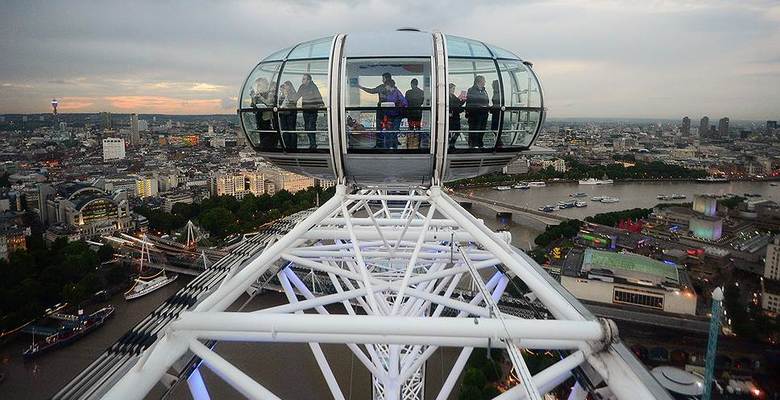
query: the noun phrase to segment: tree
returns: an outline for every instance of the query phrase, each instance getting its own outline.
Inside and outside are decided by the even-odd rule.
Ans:
[[[99,248],[97,254],[98,258],[100,262],[104,262],[112,260],[114,255],[114,248],[107,244],[105,244]]]
[[[466,372],[463,379],[463,386],[473,386],[479,388],[480,390],[484,387],[487,382],[487,379],[483,371],[474,367],[470,367]]]
[[[235,216],[226,208],[219,206],[218,207],[205,211],[198,219],[201,226],[208,230],[212,234],[218,236],[223,236],[231,225],[235,222]]]
[[[462,385],[458,398],[460,400],[483,400],[482,390],[474,386],[466,385]]]

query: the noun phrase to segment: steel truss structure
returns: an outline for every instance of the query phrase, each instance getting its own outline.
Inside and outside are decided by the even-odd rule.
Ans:
[[[450,396],[474,347],[506,348],[519,384],[495,398],[500,399],[540,399],[543,395],[576,375],[570,399],[583,399],[590,392],[608,393],[619,399],[669,398],[618,341],[614,323],[594,318],[524,254],[509,245],[508,234],[495,234],[436,186],[397,194],[369,189],[350,191],[345,185],[337,185],[335,196],[241,268],[230,272],[218,288],[199,301],[193,311],[184,312],[105,395],[106,399],[142,399],[166,374],[171,365],[193,353],[206,366],[249,399],[276,399],[280,398],[204,344],[219,341],[308,343],[333,398],[346,399],[319,344],[337,343],[346,345],[373,377],[374,398],[392,400],[434,398],[424,393],[425,363],[441,346],[463,348],[435,398],[442,400]],[[513,278],[523,282],[555,319],[525,319],[503,313],[496,305]],[[233,312],[224,311],[260,281],[275,274],[288,299],[288,304],[257,310]],[[523,360],[523,349],[560,350],[564,358],[532,376]],[[336,291],[318,295],[291,270],[293,265],[326,278]],[[196,369],[188,380],[193,397],[200,400],[208,390]],[[463,286],[477,290],[468,302],[454,293]],[[326,305],[341,304],[345,314],[329,314]]]

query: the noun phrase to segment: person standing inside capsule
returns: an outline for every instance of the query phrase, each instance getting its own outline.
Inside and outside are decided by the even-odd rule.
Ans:
[[[489,111],[489,97],[485,88],[485,77],[481,75],[475,76],[473,87],[468,88],[466,103],[466,114],[469,125],[469,132],[468,139],[470,148],[483,148],[483,136],[487,126],[487,119]]]
[[[298,94],[294,88],[292,82],[288,80],[281,85],[280,90],[279,104],[281,109],[279,112],[279,119],[280,125],[283,135],[283,143],[286,150],[293,150],[297,149],[297,135],[296,131],[297,119],[297,110],[295,110],[298,98]]]
[[[390,79],[385,83],[386,103],[393,103],[394,106],[384,111],[384,115],[382,123],[382,128],[383,148],[388,149],[397,149],[398,145],[398,134],[402,117],[402,110],[408,106],[408,101],[396,86],[394,79]]]
[[[259,140],[261,149],[266,150],[273,150],[277,147],[279,136],[274,132],[270,132],[274,129],[273,124],[273,114],[270,108],[274,103],[273,93],[271,89],[272,85],[263,77],[255,79],[252,89],[250,91],[251,107],[259,110],[255,111],[255,122],[260,135]]]
[[[298,90],[297,96],[301,99],[303,111],[304,129],[307,133],[309,141],[309,149],[314,151],[317,147],[317,127],[318,109],[323,107],[324,103],[319,89],[312,79],[311,74],[303,74],[302,79],[302,83]]]
[[[492,93],[491,102],[492,104],[490,112],[491,124],[491,130],[492,134],[496,136],[496,147],[502,147],[503,145],[501,139],[498,135],[499,126],[500,118],[500,109],[501,105],[500,102],[501,98],[500,89],[500,85],[498,80],[492,80]]]
[[[411,89],[406,91],[405,95],[409,108],[406,113],[408,124],[408,130],[410,131],[407,135],[406,145],[407,149],[419,149],[422,141],[422,136],[419,132],[421,129],[421,123],[423,112],[421,109],[425,99],[424,91],[418,87],[418,80],[415,78],[410,81]],[[419,131],[416,133],[410,133],[413,131]]]
[[[463,110],[463,106],[466,100],[463,96],[458,97],[455,93],[457,86],[453,83],[449,83],[449,129],[450,133],[449,147],[453,150],[460,135],[461,125],[460,117]]]
[[[378,101],[377,106],[381,107],[381,103],[386,101],[386,83],[393,78],[390,72],[386,72],[382,74],[382,83],[374,88],[370,88],[358,85],[358,88],[369,94],[378,94]],[[377,108],[375,123],[377,132],[381,131],[381,126],[384,115],[383,109]],[[382,148],[383,144],[382,135],[377,133],[376,139],[376,148]]]

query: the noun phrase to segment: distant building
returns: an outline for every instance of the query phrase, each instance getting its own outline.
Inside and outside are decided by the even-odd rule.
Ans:
[[[106,129],[112,129],[113,125],[112,116],[110,112],[101,112],[100,114],[100,118],[101,128],[105,130]]]
[[[125,140],[121,138],[107,138],[102,140],[103,146],[103,161],[126,159],[125,146]]]
[[[711,217],[716,215],[717,211],[717,199],[715,196],[707,195],[702,195],[698,194],[694,196],[693,210],[697,212]]]
[[[159,189],[160,192],[169,192],[177,188],[179,184],[179,175],[176,173],[167,173],[158,175],[158,179]]]
[[[152,176],[139,176],[136,180],[136,195],[141,198],[152,197],[156,197],[159,192],[159,184],[157,178]]]
[[[728,117],[724,117],[719,120],[717,131],[717,134],[719,138],[727,138],[729,135],[729,119]]]
[[[541,165],[542,169],[547,169],[545,168],[552,167],[556,172],[560,172],[562,173],[566,172],[567,168],[566,167],[565,160],[561,159],[554,159],[552,160],[542,160]]]
[[[215,137],[210,139],[209,143],[212,148],[224,148],[226,145],[226,139],[223,137]]]
[[[125,232],[131,228],[131,220],[129,206],[126,195],[123,191],[112,195],[97,187],[83,184],[69,182],[55,186],[56,194],[46,201],[47,220],[52,224],[60,224],[62,228],[56,228],[68,235],[72,235],[74,231],[83,240],[105,235],[110,235],[118,231]]]
[[[26,250],[26,237],[31,235],[31,231],[29,227],[24,228],[15,225],[11,226],[3,224],[4,225],[0,225],[0,258],[1,258],[7,261],[10,253],[21,250]]]
[[[632,253],[619,253],[590,249],[586,249],[581,255],[581,262],[565,264],[561,276],[561,284],[578,299],[610,304],[631,306],[653,310],[679,314],[696,315],[696,296],[686,272],[677,266]]]
[[[140,135],[138,115],[134,113],[130,115],[130,130],[128,136],[128,142],[130,146],[135,147],[140,145]]]
[[[770,313],[776,314],[780,313],[780,281],[772,279],[764,279],[762,283],[762,309]]]
[[[321,187],[319,188],[325,189],[336,186],[336,181],[334,180],[324,180],[316,179],[315,181],[315,185]]]
[[[144,120],[139,120],[138,123],[138,130],[142,132],[146,132],[149,131],[149,126],[148,121]]]
[[[681,134],[684,136],[688,136],[690,135],[690,131],[691,123],[690,119],[687,115],[682,119]]]
[[[701,118],[698,133],[699,131],[699,137],[704,138],[708,136],[710,130],[710,126],[709,117],[705,116]]]
[[[764,278],[776,280],[780,280],[780,235],[774,237],[774,240],[767,245],[767,250],[765,260],[765,265],[763,274]]]
[[[214,174],[211,178],[211,191],[213,195],[220,196],[224,195],[242,198],[248,193],[258,196],[266,193],[265,176],[262,171],[242,171],[238,172]]]
[[[179,192],[177,193],[173,193],[162,196],[163,203],[162,204],[162,210],[165,212],[170,213],[175,203],[193,204],[194,199],[191,193],[187,192]]]
[[[265,178],[274,182],[275,190],[278,191],[285,190],[291,193],[295,193],[301,190],[304,190],[314,185],[314,178],[308,177],[290,172],[273,169],[264,169]]]
[[[507,174],[527,174],[530,170],[530,161],[524,156],[519,158],[507,165],[505,172]]]
[[[775,130],[778,129],[778,121],[768,120],[766,122],[766,127],[767,133],[771,133]]]
[[[723,232],[723,223],[721,218],[702,215],[698,215],[690,219],[689,224],[689,233],[694,237],[701,239],[712,241],[716,241],[721,239]]]

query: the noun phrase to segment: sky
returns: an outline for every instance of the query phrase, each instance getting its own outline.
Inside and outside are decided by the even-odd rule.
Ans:
[[[203,114],[235,112],[239,87],[256,62],[274,51],[296,43],[341,32],[389,30],[408,26],[478,39],[505,48],[532,62],[543,84],[549,117],[614,117],[679,118],[683,116],[758,120],[780,119],[780,0],[706,1],[584,1],[580,0],[540,1],[393,0],[377,1],[332,0],[178,1],[72,1],[4,0],[0,6],[0,113],[37,113],[50,111],[51,98],[58,98],[60,113],[108,111],[126,113]]]

